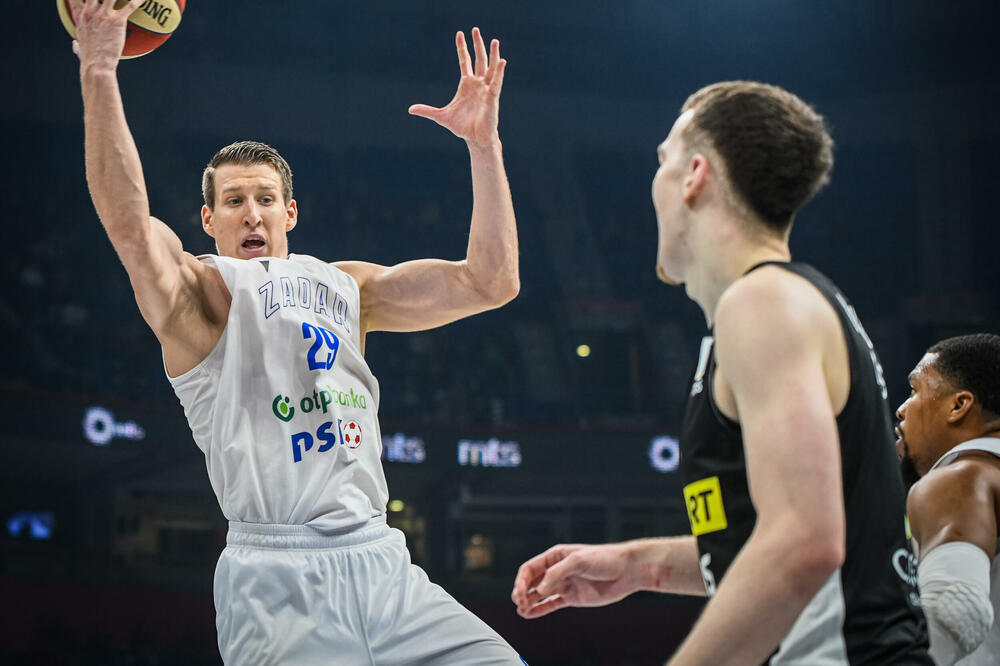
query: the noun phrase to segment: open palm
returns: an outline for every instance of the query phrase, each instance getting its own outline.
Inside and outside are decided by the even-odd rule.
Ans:
[[[454,97],[445,107],[439,108],[421,104],[411,106],[408,113],[431,119],[471,144],[485,145],[497,140],[498,104],[506,61],[499,56],[499,40],[492,39],[489,56],[479,29],[473,27],[472,34],[476,58],[473,66],[464,33],[459,31],[456,35],[456,45],[461,74],[459,85]]]

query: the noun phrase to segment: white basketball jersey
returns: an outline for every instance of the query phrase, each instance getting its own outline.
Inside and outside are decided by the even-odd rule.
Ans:
[[[996,553],[991,563],[990,578],[990,596],[994,611],[994,620],[990,631],[985,639],[976,650],[964,658],[956,662],[956,666],[996,666],[1000,661],[1000,538],[998,540]],[[980,451],[990,453],[1000,459],[1000,438],[987,437],[970,440],[956,446],[938,460],[931,469],[935,469],[949,464],[959,457],[960,453],[971,451]]]
[[[196,368],[170,380],[183,407],[197,445],[204,452],[210,480],[225,517],[239,522],[308,525],[325,533],[354,528],[385,512],[388,493],[381,462],[381,436],[377,418],[379,387],[361,353],[359,290],[353,278],[331,265],[307,255],[290,255],[288,259],[262,258],[243,260],[206,255],[198,258],[219,270],[232,296],[228,322],[215,348]]]

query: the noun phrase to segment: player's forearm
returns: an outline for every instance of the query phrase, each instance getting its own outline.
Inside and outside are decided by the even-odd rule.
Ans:
[[[511,196],[503,161],[501,142],[497,138],[494,143],[483,145],[469,144],[473,186],[473,208],[466,265],[478,291],[496,305],[508,302],[516,296],[519,290],[518,244],[515,218]]]
[[[763,663],[783,639],[807,605],[842,562],[842,551],[821,539],[791,539],[779,530],[769,533],[755,532],[730,567],[724,579],[690,634],[668,666],[691,666],[703,664],[730,666]]]
[[[149,233],[149,206],[139,154],[126,122],[122,100],[115,71],[81,67],[81,80],[84,108],[86,168],[87,180],[96,210],[114,245],[121,251],[122,245],[142,242]]]
[[[696,540],[693,536],[635,539],[624,544],[629,554],[629,568],[637,573],[636,591],[642,590],[666,593],[704,596],[706,592],[700,569]]]

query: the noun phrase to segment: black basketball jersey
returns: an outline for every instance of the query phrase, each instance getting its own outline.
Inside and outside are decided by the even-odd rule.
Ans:
[[[850,366],[850,390],[847,403],[836,419],[840,442],[846,526],[846,561],[815,596],[767,664],[933,664],[927,654],[928,636],[917,585],[916,561],[910,548],[905,520],[905,500],[882,371],[872,345],[852,307],[828,278],[806,264],[769,262],[806,279],[820,291],[837,312],[847,344]],[[712,334],[703,339],[698,364],[690,386],[680,444],[685,501],[698,546],[705,586],[710,596],[751,534],[757,517],[749,493],[742,435],[739,425],[719,412],[711,389],[716,365]]]

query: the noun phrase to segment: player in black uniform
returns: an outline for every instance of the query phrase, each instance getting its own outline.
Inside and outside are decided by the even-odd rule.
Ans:
[[[605,605],[640,589],[712,596],[696,626],[670,663],[680,664],[928,664],[926,624],[919,605],[915,568],[905,529],[903,488],[895,453],[885,385],[875,352],[851,306],[831,282],[812,267],[790,262],[788,237],[794,214],[826,183],[832,164],[832,143],[822,118],[800,99],[777,87],[747,82],[725,82],[706,87],[689,97],[667,140],[657,148],[660,164],[651,189],[659,227],[657,273],[668,283],[683,283],[689,296],[702,307],[709,327],[690,388],[681,441],[681,460],[692,535],[595,546],[559,545],[521,565],[512,595],[522,617],[535,618],[566,606]]]

